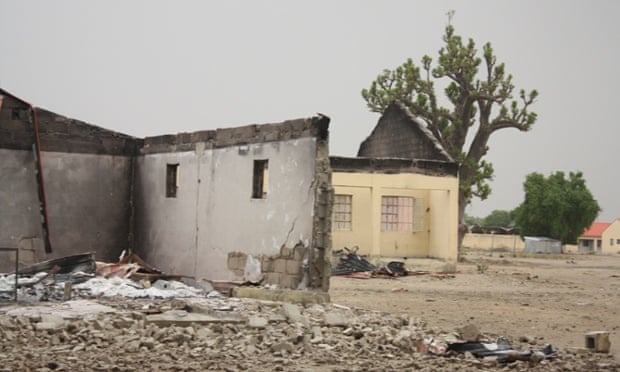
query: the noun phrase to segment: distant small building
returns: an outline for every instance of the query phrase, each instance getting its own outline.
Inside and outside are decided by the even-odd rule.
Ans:
[[[611,223],[603,222],[594,222],[578,239],[578,250],[582,253],[595,252],[605,254],[610,254],[620,252],[620,219],[617,219]]]
[[[529,253],[563,253],[561,241],[546,237],[524,237],[525,246],[524,247],[524,252]]]

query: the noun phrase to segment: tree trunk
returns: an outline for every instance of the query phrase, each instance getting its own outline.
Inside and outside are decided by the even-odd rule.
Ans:
[[[462,259],[462,251],[463,247],[462,245],[464,237],[467,232],[467,226],[464,221],[465,209],[469,201],[465,195],[465,192],[461,189],[459,189],[458,202],[458,241],[457,239],[458,247],[458,253],[457,260],[459,263]]]

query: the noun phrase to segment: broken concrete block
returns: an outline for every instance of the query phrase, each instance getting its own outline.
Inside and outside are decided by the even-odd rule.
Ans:
[[[271,351],[275,353],[278,352],[287,351],[285,352],[290,353],[293,351],[294,347],[292,343],[288,342],[278,342],[280,343],[276,343],[271,346]]]
[[[284,303],[282,306],[282,311],[284,315],[290,323],[297,323],[308,324],[308,319],[302,316],[300,312],[299,306],[294,304],[288,303]]]
[[[289,260],[287,260],[286,265],[286,272],[287,274],[296,275],[300,273],[301,271],[301,261]]]
[[[287,275],[282,275],[280,279],[280,283],[279,283],[281,287],[286,288],[292,289],[296,288],[299,282],[299,280],[298,275],[294,275],[286,274]]]
[[[455,329],[458,334],[459,334],[461,339],[465,341],[477,341],[480,335],[480,332],[476,326],[472,324],[469,324],[462,326]]]
[[[330,313],[326,313],[324,322],[326,326],[333,327],[346,327],[350,324],[350,320],[343,314],[334,312],[328,312]]]
[[[282,258],[278,258],[280,259],[276,259],[273,266],[274,270],[274,272],[279,273],[286,273],[286,264],[287,260]]]
[[[35,324],[35,329],[41,331],[52,331],[64,329],[66,325],[66,321],[61,317],[56,315],[48,314],[41,314],[41,321]]]
[[[234,297],[247,298],[252,298],[264,300],[285,302],[290,303],[305,304],[330,303],[330,298],[329,293],[318,291],[307,291],[284,289],[271,289],[255,287],[234,287],[232,293]]]
[[[597,352],[604,353],[609,353],[611,343],[609,339],[609,332],[603,331],[598,331],[594,332],[590,332],[585,335],[585,345],[587,349]]]
[[[53,322],[40,322],[35,324],[35,326],[36,330],[41,331],[53,331],[60,330],[64,328],[64,325],[62,324],[57,323]]]
[[[145,324],[155,324],[159,326],[168,326],[173,325],[181,327],[187,327],[196,324],[225,323],[242,323],[244,320],[238,315],[234,313],[230,313],[222,315],[216,313],[212,314],[188,313],[184,311],[174,310],[163,313],[150,315],[146,316]]]
[[[251,316],[248,320],[248,325],[250,328],[254,328],[263,329],[267,326],[268,322],[268,319],[262,317],[256,316]]]

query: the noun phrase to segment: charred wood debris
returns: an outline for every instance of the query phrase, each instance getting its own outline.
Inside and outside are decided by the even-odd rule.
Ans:
[[[406,268],[404,262],[400,261],[389,261],[386,265],[376,266],[369,262],[364,256],[357,254],[358,247],[356,246],[350,249],[346,247],[342,249],[333,252],[335,265],[332,270],[332,276],[341,276],[360,279],[379,278],[394,278],[415,275],[429,275],[440,278],[452,278],[455,276],[450,273],[438,273],[430,271],[425,271],[419,270],[415,271],[411,271]]]

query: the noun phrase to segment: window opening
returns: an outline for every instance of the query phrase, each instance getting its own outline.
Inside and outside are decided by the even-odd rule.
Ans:
[[[253,177],[252,198],[257,199],[261,199],[266,198],[267,194],[268,186],[268,160],[254,160]]]
[[[166,197],[171,198],[176,198],[179,185],[179,163],[175,164],[167,164],[166,169]]]
[[[334,209],[333,213],[334,219],[333,221],[335,230],[344,231],[352,231],[352,195],[342,195],[336,194],[334,197]]]
[[[422,198],[415,199],[411,197],[393,196],[382,196],[381,223],[381,231],[388,231],[411,232],[420,232],[424,230],[424,202]]]

